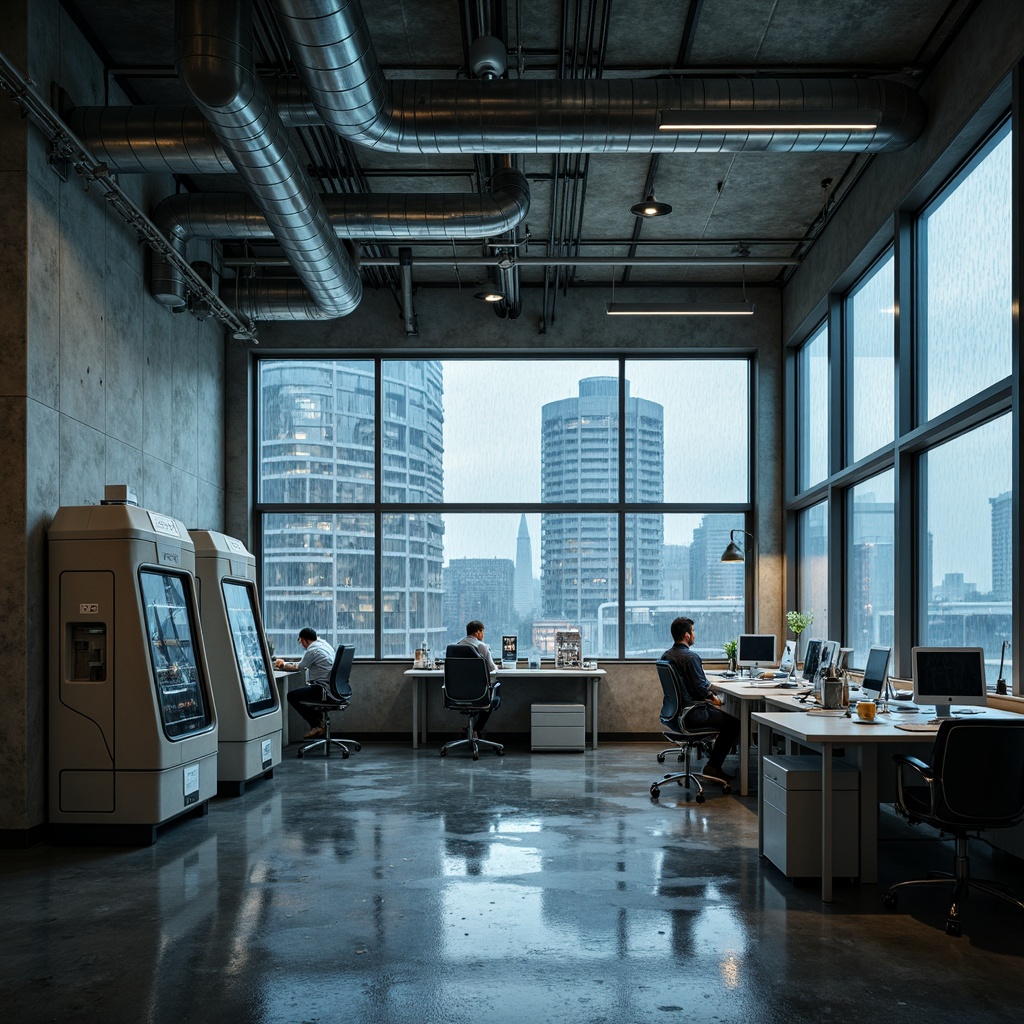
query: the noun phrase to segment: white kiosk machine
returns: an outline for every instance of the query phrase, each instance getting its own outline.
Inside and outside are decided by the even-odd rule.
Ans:
[[[282,755],[282,711],[273,674],[272,663],[260,617],[255,580],[255,558],[238,539],[217,532],[192,530],[204,641],[217,705],[219,742],[218,767],[218,790],[221,795],[241,795],[247,782],[261,776],[270,778]]]
[[[49,706],[49,822],[57,841],[98,841],[147,845],[155,840],[157,826],[186,813],[205,814],[217,788],[217,720],[204,651],[193,577],[194,549],[185,526],[175,518],[137,507],[133,493],[125,486],[107,487],[102,505],[59,508],[49,529],[50,683]]]

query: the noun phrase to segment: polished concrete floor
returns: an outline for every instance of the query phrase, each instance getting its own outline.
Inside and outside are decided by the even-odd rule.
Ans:
[[[793,883],[756,855],[756,800],[711,789],[703,805],[671,785],[654,804],[648,785],[674,764],[656,765],[654,743],[608,743],[584,754],[536,754],[511,746],[504,758],[438,757],[437,750],[368,741],[350,760],[295,759],[293,746],[272,779],[251,785],[241,797],[213,800],[207,817],[186,819],[165,829],[153,847],[134,849],[53,847],[0,851],[0,923],[7,935],[0,970],[0,1015],[5,1021],[158,1022],[221,1021],[242,1024],[350,1021],[371,1024],[497,1021],[620,1024],[663,1021],[768,1022],[1017,1022],[1024,1013],[1024,913],[979,894],[966,906],[961,939],[944,934],[945,901],[935,892],[906,896],[897,915],[880,908],[880,886],[838,884],[833,904],[820,904],[817,882]],[[883,884],[951,863],[950,845],[883,812],[880,873]],[[1021,863],[978,844],[974,875],[996,875],[1024,892]]]

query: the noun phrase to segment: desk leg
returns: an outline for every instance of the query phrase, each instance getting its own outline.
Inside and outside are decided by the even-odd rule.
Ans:
[[[878,828],[877,749],[866,744],[858,747],[856,760],[860,771],[859,813],[860,851],[859,864],[860,868],[859,881],[863,883],[875,883],[877,879],[877,832]]]
[[[832,902],[833,870],[833,797],[832,788],[833,780],[832,743],[822,743],[821,755],[822,759],[822,774],[821,815],[822,825],[821,848],[821,901],[827,903]]]
[[[770,726],[758,723],[758,791],[757,795],[758,807],[758,856],[764,858],[764,770],[763,766],[765,753],[770,750],[772,730]]]
[[[420,726],[420,714],[419,714],[421,678],[413,676],[412,681],[412,743],[413,749],[417,749]]]
[[[739,701],[740,734],[740,793],[743,797],[748,795],[749,785],[749,762],[750,740],[750,701]]]
[[[591,723],[592,749],[597,749],[598,745],[598,697],[599,677],[591,677],[587,680],[588,685]]]

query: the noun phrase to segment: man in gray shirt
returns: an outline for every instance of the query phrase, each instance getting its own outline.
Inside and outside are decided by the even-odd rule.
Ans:
[[[483,642],[485,627],[481,621],[473,620],[467,624],[466,631],[467,635],[457,644],[471,647],[486,661],[489,672],[493,678],[497,671],[497,667],[493,659],[488,645]],[[478,714],[476,722],[476,732],[478,737],[483,735],[484,728],[490,716],[500,705],[500,697],[497,692],[500,685],[497,681],[493,683],[493,698],[489,709]]]
[[[307,626],[299,632],[298,642],[305,652],[300,661],[289,663],[280,658],[275,661],[275,667],[287,671],[305,671],[308,685],[289,689],[287,696],[289,704],[304,718],[311,728],[304,738],[309,739],[323,738],[325,734],[324,721],[320,712],[305,705],[305,701],[322,701],[326,695],[335,655],[333,647],[323,639],[319,639],[315,630]]]

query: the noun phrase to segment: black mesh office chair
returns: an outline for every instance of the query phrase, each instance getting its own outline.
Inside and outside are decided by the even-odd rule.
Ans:
[[[688,700],[677,671],[670,661],[663,659],[656,662],[656,666],[663,691],[663,703],[659,718],[665,729],[662,735],[675,746],[662,750],[657,756],[659,763],[664,763],[666,753],[678,750],[678,760],[684,763],[684,772],[669,774],[651,784],[650,791],[652,799],[659,799],[662,786],[674,781],[689,790],[692,783],[697,789],[695,801],[702,804],[705,800],[701,778],[709,778],[722,785],[724,794],[730,792],[729,783],[691,770],[691,757],[694,746],[703,749],[705,754],[719,730],[707,727],[690,729],[685,726],[685,715],[696,703]]]
[[[447,710],[454,710],[467,717],[466,736],[443,745],[439,755],[445,758],[450,750],[465,746],[472,750],[472,760],[478,760],[481,747],[492,749],[500,756],[505,752],[502,744],[475,737],[474,732],[478,715],[492,706],[493,690],[487,663],[469,645],[453,644],[446,648],[442,689],[444,706]]]
[[[953,835],[955,844],[955,873],[931,872],[927,878],[896,883],[883,895],[883,904],[892,910],[898,907],[898,890],[908,886],[953,884],[952,900],[945,931],[952,936],[961,934],[960,907],[971,888],[979,889],[1024,909],[1024,905],[1001,884],[970,878],[967,832],[1010,827],[1024,820],[1024,718],[998,721],[948,719],[939,726],[929,764],[909,755],[895,755],[898,791],[896,809],[914,824],[921,822]]]
[[[361,750],[361,746],[356,740],[333,738],[331,734],[331,713],[339,713],[347,708],[351,700],[352,692],[350,676],[354,655],[354,645],[341,645],[337,649],[325,692],[322,700],[305,700],[300,702],[305,706],[320,712],[324,718],[325,737],[298,749],[297,758],[302,758],[308,753],[323,748],[324,757],[330,757],[332,745],[341,748],[343,760],[349,757],[350,749]]]

